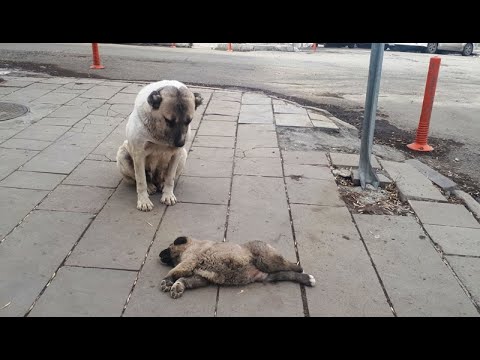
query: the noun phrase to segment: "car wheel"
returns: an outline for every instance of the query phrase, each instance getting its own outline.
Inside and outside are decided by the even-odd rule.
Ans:
[[[463,56],[468,56],[472,55],[473,51],[473,44],[471,43],[467,43],[464,47],[462,53]]]
[[[426,52],[430,54],[435,54],[437,52],[438,44],[436,43],[428,43],[427,45]]]

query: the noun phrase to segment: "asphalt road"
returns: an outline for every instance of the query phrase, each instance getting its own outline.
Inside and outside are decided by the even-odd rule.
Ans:
[[[18,68],[40,70],[60,75],[94,75],[112,79],[143,80],[176,79],[187,83],[258,89],[293,98],[308,104],[329,105],[333,113],[354,124],[360,124],[367,83],[370,49],[329,49],[319,48],[316,53],[306,52],[293,53],[277,52],[236,52],[230,53],[202,48],[197,49],[154,47],[108,44],[100,44],[100,51],[104,70],[90,70],[91,58],[91,44],[0,44],[0,68]],[[456,174],[468,184],[480,185],[480,56],[464,57],[460,55],[441,54],[442,62],[430,129],[431,141],[438,151],[430,154],[413,154],[422,157],[445,174]],[[378,123],[377,140],[402,148],[412,137],[417,125],[422,103],[426,76],[431,55],[419,53],[386,51],[384,59],[379,107],[382,121]]]

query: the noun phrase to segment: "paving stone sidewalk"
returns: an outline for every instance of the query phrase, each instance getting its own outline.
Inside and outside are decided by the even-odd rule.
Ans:
[[[337,131],[340,124],[326,112],[308,109],[258,93],[196,88],[205,97],[192,122],[193,135],[187,145],[190,157],[174,191],[179,203],[171,207],[162,206],[159,193],[152,196],[154,210],[147,213],[136,210],[136,188],[123,182],[115,164],[116,151],[124,139],[125,125],[137,92],[145,83],[55,77],[25,77],[3,76],[5,81],[0,83],[0,104],[7,102],[26,105],[29,113],[0,122],[0,316],[293,316],[478,316],[480,300],[480,224],[464,205],[449,203],[445,195],[412,165],[373,158],[371,163],[397,184],[402,198],[415,212],[408,216],[362,215],[351,213],[340,196],[332,169],[337,168],[356,168],[358,155],[334,152],[300,151],[279,148],[277,129],[282,126],[303,127],[316,131]],[[159,282],[169,270],[158,261],[158,253],[180,234],[198,238],[241,243],[252,240],[266,240],[292,261],[297,261],[318,280],[314,288],[304,288],[292,283],[260,284],[231,288],[213,286],[186,292],[182,298],[175,300],[159,290]]]

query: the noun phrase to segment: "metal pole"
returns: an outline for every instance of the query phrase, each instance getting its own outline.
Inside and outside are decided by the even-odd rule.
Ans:
[[[365,114],[362,128],[362,132],[359,167],[359,176],[362,189],[365,189],[367,184],[372,184],[376,190],[378,188],[379,182],[377,175],[371,165],[371,153],[373,142],[376,116],[379,91],[384,50],[384,43],[373,43],[371,49],[370,63],[366,97],[365,106]]]

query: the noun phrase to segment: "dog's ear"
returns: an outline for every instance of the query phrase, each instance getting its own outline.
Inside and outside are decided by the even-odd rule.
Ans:
[[[195,109],[199,108],[197,107],[200,106],[203,102],[203,98],[200,93],[196,93],[196,92],[194,93],[195,99]]]
[[[152,106],[153,109],[159,109],[162,99],[162,98],[159,91],[154,91],[148,96],[147,100],[150,106]]]
[[[174,241],[174,245],[181,245],[187,243],[187,238],[184,236],[180,237],[179,237]]]

